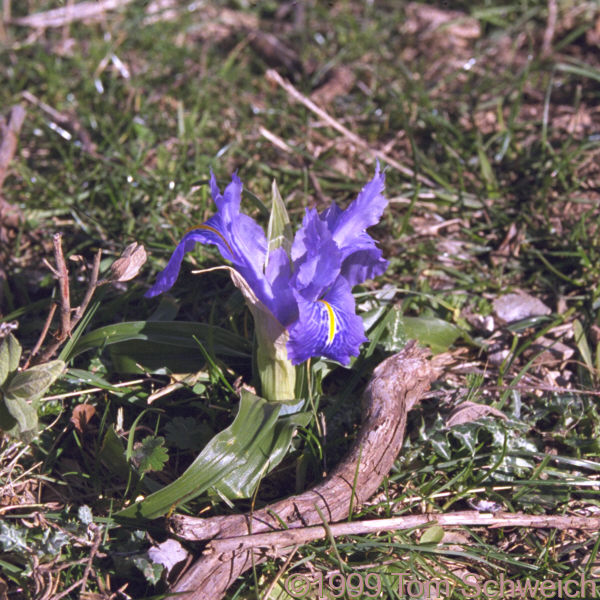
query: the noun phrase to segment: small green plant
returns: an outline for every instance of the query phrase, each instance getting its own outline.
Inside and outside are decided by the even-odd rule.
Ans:
[[[61,360],[54,360],[37,365],[22,371],[18,370],[22,349],[16,338],[11,333],[2,340],[0,347],[0,429],[12,436],[27,442],[31,441],[37,433],[38,423],[37,409],[40,400],[46,391],[65,369],[65,363]]]

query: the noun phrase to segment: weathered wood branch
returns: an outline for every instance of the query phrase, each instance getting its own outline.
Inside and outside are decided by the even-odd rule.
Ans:
[[[600,527],[600,518],[588,516],[540,515],[501,512],[495,513],[480,512],[475,510],[467,510],[441,514],[433,513],[410,515],[388,518],[346,522],[330,524],[327,529],[321,525],[277,531],[213,540],[210,545],[216,553],[223,553],[237,550],[262,547],[288,551],[297,546],[320,539],[324,539],[330,534],[334,536],[362,535],[386,531],[397,531],[418,528],[432,523],[445,527],[453,527],[472,526],[493,528],[506,527],[520,527],[568,530],[591,530],[598,531]]]
[[[279,501],[249,515],[220,516],[206,519],[177,516],[172,519],[173,528],[178,535],[190,540],[222,539],[287,529],[302,528],[322,524],[323,518],[330,524],[347,518],[352,506],[355,509],[371,497],[391,469],[403,443],[407,414],[429,388],[437,373],[435,366],[427,358],[427,353],[411,344],[401,352],[387,359],[376,368],[363,398],[363,420],[358,436],[347,455],[325,480],[304,493]],[[180,600],[217,600],[223,596],[230,585],[245,571],[266,557],[260,550],[242,548],[220,553],[210,543],[201,556],[170,590],[179,593]]]

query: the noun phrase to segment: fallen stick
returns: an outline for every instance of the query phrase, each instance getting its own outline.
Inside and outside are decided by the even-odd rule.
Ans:
[[[25,17],[16,18],[9,21],[13,24],[41,29],[48,27],[61,27],[76,21],[80,21],[98,18],[102,16],[105,12],[119,8],[132,2],[134,0],[102,0],[91,2],[82,2],[75,5],[69,3],[66,6],[42,12],[32,14]]]
[[[507,527],[522,527],[583,530],[600,530],[600,517],[594,517],[551,515],[533,515],[521,513],[487,513],[476,511],[459,511],[443,514],[430,513],[426,514],[402,516],[393,518],[346,522],[292,529],[213,540],[209,546],[216,554],[260,548],[275,548],[278,552],[289,551],[294,547],[328,537],[328,530],[334,537],[410,529],[429,524],[436,524],[443,527],[480,526],[492,528]]]
[[[334,129],[340,133],[351,142],[360,148],[367,150],[374,156],[380,159],[404,174],[410,177],[414,177],[422,183],[430,187],[435,187],[435,184],[428,178],[422,175],[416,173],[411,169],[403,165],[382,151],[373,148],[364,140],[347,128],[295,88],[290,82],[283,79],[276,70],[270,69],[266,71],[266,78],[270,81],[277,84],[285,90],[289,96],[300,102]]]
[[[426,357],[426,352],[412,344],[399,353],[387,359],[376,368],[363,398],[363,422],[357,437],[348,454],[324,481],[304,493],[279,501],[249,515],[242,514],[200,519],[177,515],[170,520],[176,534],[189,540],[206,540],[216,538],[214,541],[260,533],[305,527],[345,520],[349,514],[372,496],[392,467],[403,443],[407,414],[426,392],[437,375],[437,369]],[[233,550],[219,553],[209,544],[201,556],[171,589],[182,600],[218,600],[242,573],[265,558],[264,553],[254,549]]]

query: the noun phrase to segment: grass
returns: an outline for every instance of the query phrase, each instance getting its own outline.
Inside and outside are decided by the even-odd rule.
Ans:
[[[25,221],[16,229],[0,224],[0,319],[18,323],[16,334],[26,353],[33,348],[55,294],[55,283],[43,260],[52,261],[52,234],[61,230],[72,276],[72,295],[79,301],[95,250],[102,247],[104,272],[129,242],[144,243],[150,262],[134,282],[104,288],[88,329],[139,319],[203,321],[251,339],[253,326],[241,299],[221,271],[194,277],[190,270],[220,264],[218,255],[207,247],[192,253],[172,295],[159,301],[142,297],[183,232],[212,214],[206,182],[211,167],[222,185],[236,169],[245,184],[244,207],[262,222],[274,176],[296,224],[307,206],[326,207],[332,199],[345,206],[374,171],[370,155],[351,145],[263,76],[272,64],[307,96],[343,64],[357,79],[324,108],[369,143],[433,182],[428,186],[389,167],[385,179],[390,208],[373,232],[390,260],[390,269],[358,298],[361,311],[396,308],[375,325],[376,341],[366,346],[350,380],[341,367],[315,383],[316,402],[329,421],[326,440],[316,422],[300,432],[291,457],[259,486],[259,504],[308,484],[339,457],[355,424],[358,394],[376,361],[403,345],[411,333],[454,359],[424,404],[411,413],[405,448],[379,494],[354,519],[468,508],[486,499],[506,510],[553,514],[596,514],[600,420],[598,412],[599,318],[598,101],[597,4],[560,0],[551,52],[541,52],[549,6],[533,1],[435,4],[466,13],[432,34],[431,15],[406,2],[303,2],[305,27],[294,28],[294,13],[278,17],[278,3],[206,3],[194,11],[177,2],[174,19],[148,20],[147,3],[134,2],[96,22],[38,31],[5,22],[2,32],[0,106],[23,103],[28,114],[1,195],[22,210]],[[85,577],[85,592],[105,598],[140,598],[162,593],[165,583],[143,553],[167,534],[156,522],[135,529],[117,525],[112,515],[141,490],[130,474],[140,442],[150,436],[169,454],[164,462],[141,474],[163,485],[177,478],[211,436],[234,419],[236,378],[252,383],[251,361],[211,353],[207,363],[198,352],[196,376],[150,404],[150,395],[171,381],[163,373],[136,368],[140,347],[95,348],[74,358],[39,409],[42,432],[29,446],[5,436],[1,445],[2,511],[0,569],[10,598],[56,598]],[[282,575],[282,559],[271,560],[237,582],[228,598],[261,598],[276,579],[272,597],[288,598],[282,584],[290,573],[377,572],[383,597],[398,598],[398,571],[455,582],[452,598],[467,597],[463,578],[553,581],[597,576],[599,535],[571,531],[464,528],[442,534],[410,531],[315,542],[299,549]],[[545,302],[551,314],[505,326],[494,313],[494,298],[518,288]],[[465,399],[501,409],[508,419],[486,417],[447,429],[448,414]],[[281,64],[280,52],[265,52],[242,24],[253,20],[259,31],[274,33],[296,53],[296,67]],[[207,493],[180,509],[197,515],[247,509],[243,500],[234,507]],[[58,2],[14,3],[12,17],[62,5]],[[70,419],[83,404],[95,408],[89,424],[76,429]],[[128,449],[126,463],[115,461],[113,435]],[[260,126],[287,142],[286,152],[260,134]],[[428,336],[424,319],[437,324]],[[77,585],[66,597],[79,597]]]

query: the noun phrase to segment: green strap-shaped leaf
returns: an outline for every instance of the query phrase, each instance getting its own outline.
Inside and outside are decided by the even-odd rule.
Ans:
[[[240,490],[246,485],[245,479],[256,481],[261,474],[270,458],[268,452],[275,448],[280,457],[282,443],[292,435],[287,428],[278,429],[277,418],[283,405],[279,403],[272,403],[243,390],[237,416],[232,424],[213,438],[186,471],[174,482],[149,496],[144,500],[117,513],[116,517],[126,519],[146,518],[150,519],[159,517],[181,503],[193,499],[211,487],[215,487],[224,481],[228,482],[227,489],[232,488],[235,484]],[[285,429],[285,437],[281,437]]]
[[[286,455],[293,435],[298,426],[307,426],[311,419],[311,414],[307,412],[301,412],[295,414],[280,416],[258,446],[254,448],[241,459],[245,462],[240,463],[241,468],[235,468],[223,477],[216,487],[223,495],[231,499],[238,499],[251,497],[261,478],[275,468]]]
[[[71,350],[66,360],[69,360],[82,353],[94,349],[101,349],[109,345],[135,340],[150,342],[154,345],[161,346],[168,346],[198,351],[197,339],[217,353],[226,356],[248,357],[250,352],[250,346],[248,341],[242,337],[218,327],[200,323],[195,323],[174,321],[166,322],[142,321],[133,321],[102,327],[83,336]]]
[[[8,376],[18,368],[21,354],[21,347],[19,343],[12,333],[9,333],[2,341],[0,345],[0,387],[4,384]]]
[[[125,450],[121,441],[114,429],[112,425],[106,430],[99,453],[99,458],[110,470],[112,474],[122,480],[127,481],[131,476],[133,479],[133,483],[137,483],[139,479],[137,475],[131,468],[125,456]]]

